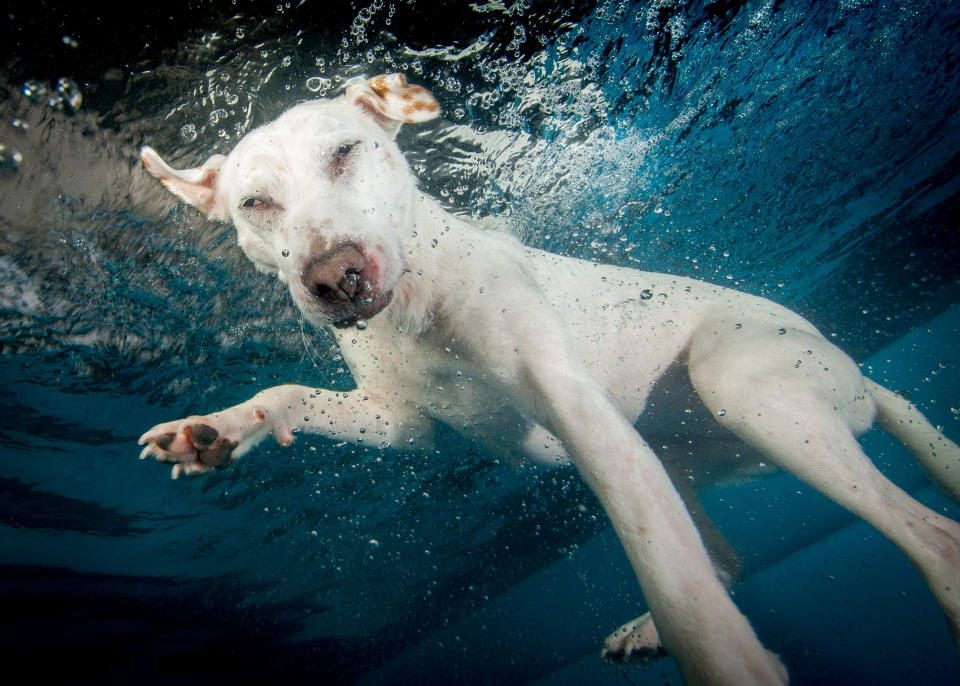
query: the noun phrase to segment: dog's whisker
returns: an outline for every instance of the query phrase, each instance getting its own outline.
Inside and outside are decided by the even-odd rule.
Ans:
[[[306,333],[304,324],[305,318],[301,313],[299,319],[299,326],[301,334],[301,338],[306,352],[310,360],[313,367],[318,371],[322,372],[323,370],[317,360],[323,357],[316,350],[314,346],[309,339]]]

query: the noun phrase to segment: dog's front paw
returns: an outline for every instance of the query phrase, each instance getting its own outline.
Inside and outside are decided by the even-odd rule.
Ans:
[[[667,652],[662,643],[650,612],[648,612],[638,618],[626,623],[609,635],[605,641],[602,653],[603,660],[618,662],[628,662],[632,661],[645,662],[655,660],[666,656]]]
[[[196,416],[157,425],[139,437],[139,444],[145,446],[140,455],[142,460],[153,454],[159,462],[173,463],[172,478],[176,479],[181,474],[194,475],[203,474],[217,468],[230,465],[257,436],[266,433],[265,413],[258,409],[243,411],[238,407],[208,416]]]

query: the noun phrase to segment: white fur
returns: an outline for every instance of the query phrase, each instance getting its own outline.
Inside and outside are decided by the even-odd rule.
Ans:
[[[245,403],[205,417],[193,417],[156,426],[142,436],[143,453],[174,464],[174,475],[200,473],[234,460],[270,432],[285,445],[297,430],[400,449],[430,444],[433,423],[442,422],[499,452],[519,451],[537,460],[572,459],[605,507],[636,572],[651,612],[608,638],[607,656],[644,655],[662,641],[690,684],[785,684],[787,671],[763,647],[717,577],[698,531],[665,467],[634,427],[657,380],[680,364],[713,417],[764,455],[872,523],[897,544],[921,570],[957,635],[960,624],[960,526],[920,505],[878,473],[855,439],[880,414],[885,427],[904,441],[955,500],[960,496],[960,451],[901,398],[862,377],[856,365],[800,316],[770,301],[686,278],[593,264],[528,248],[503,233],[482,230],[450,214],[418,190],[392,137],[400,121],[423,120],[437,113],[428,93],[393,76],[353,87],[341,98],[302,104],[246,136],[231,153],[194,170],[175,171],[147,147],[143,162],[173,191],[212,217],[234,222],[241,247],[259,267],[282,278],[305,317],[318,326],[336,326],[337,340],[358,386],[345,394],[292,385],[267,388]],[[352,270],[361,283],[356,301],[326,300],[318,292]],[[412,101],[421,116],[407,119],[400,112]],[[698,518],[706,540],[710,525]]]

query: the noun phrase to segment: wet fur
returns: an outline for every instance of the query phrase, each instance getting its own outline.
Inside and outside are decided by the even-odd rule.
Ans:
[[[214,157],[195,169],[175,170],[147,147],[142,156],[148,170],[176,194],[212,218],[234,223],[241,247],[259,268],[282,279],[308,321],[333,329],[358,388],[345,394],[291,384],[265,389],[245,403],[208,415],[164,423],[143,434],[143,454],[173,464],[173,475],[203,473],[238,458],[268,434],[287,445],[297,430],[402,450],[430,445],[434,422],[443,422],[492,450],[546,462],[571,459],[605,507],[641,584],[651,611],[611,634],[603,653],[611,659],[673,655],[688,684],[785,684],[787,671],[757,638],[726,592],[730,574],[714,562],[736,556],[695,504],[695,494],[670,482],[691,468],[726,476],[757,471],[756,455],[793,473],[874,525],[904,551],[925,577],[957,636],[960,620],[960,525],[925,508],[879,474],[854,438],[876,420],[905,443],[944,491],[960,501],[960,451],[903,399],[862,376],[858,367],[799,315],[764,299],[682,277],[602,266],[527,248],[506,234],[482,230],[452,215],[419,191],[392,138],[398,125],[431,119],[440,112],[429,93],[392,74],[352,85],[342,97],[297,106],[273,122],[248,134],[229,155]],[[693,462],[661,461],[645,439],[656,432],[646,408],[652,394],[678,387],[677,379],[699,396],[718,428],[714,449],[736,436],[749,450],[699,455]],[[673,418],[661,407],[656,421]]]

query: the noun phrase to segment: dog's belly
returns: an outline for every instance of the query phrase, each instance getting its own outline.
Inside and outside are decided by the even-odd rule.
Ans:
[[[525,254],[533,276],[572,335],[572,341],[579,358],[595,378],[616,399],[625,415],[632,419],[640,414],[654,385],[675,363],[683,361],[693,338],[704,326],[717,327],[748,325],[752,332],[793,328],[819,335],[801,316],[770,300],[690,278],[594,263],[527,248]]]
[[[556,312],[566,324],[578,357],[590,373],[616,400],[627,417],[633,419],[640,413],[653,385],[675,361],[681,358],[709,300],[710,285],[684,278],[592,263],[534,250],[526,250],[535,278]]]
[[[696,490],[733,481],[755,478],[775,473],[777,469],[728,429],[722,426],[704,405],[690,382],[685,363],[675,363],[659,378],[646,399],[643,411],[634,423],[635,428],[657,455],[675,481],[682,480],[682,486]]]
[[[648,393],[632,392],[621,400],[624,405],[644,407],[639,416],[626,410],[625,415],[664,463],[672,478],[686,480],[685,487],[699,488],[772,473],[776,470],[731,432],[720,425],[703,405],[687,378],[685,364],[675,363],[653,382]],[[421,407],[428,415],[482,446],[499,458],[528,459],[554,465],[566,455],[562,445],[532,419],[524,416],[513,407],[498,388],[468,374],[433,374],[434,385],[424,396]],[[635,389],[642,384],[625,381],[622,386]],[[529,440],[533,435],[541,439],[531,446]]]

